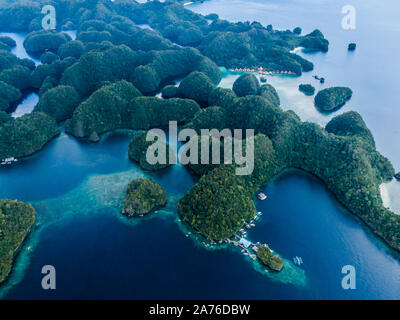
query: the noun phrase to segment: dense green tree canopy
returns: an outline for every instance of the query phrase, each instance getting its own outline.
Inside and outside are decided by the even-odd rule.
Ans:
[[[201,72],[196,71],[191,73],[180,83],[178,91],[178,96],[182,98],[187,98],[192,99],[199,103],[202,106],[208,106],[208,98],[211,93],[215,88],[215,86],[209,78],[205,74]]]
[[[347,100],[351,99],[352,93],[352,89],[345,87],[330,87],[332,88],[327,88],[320,91],[318,93],[315,97],[315,106],[321,111],[327,112],[336,110],[345,104]]]
[[[16,47],[16,43],[15,40],[7,36],[0,36],[0,42],[4,44],[10,48]]]
[[[185,195],[178,203],[178,211],[183,222],[187,223],[195,229],[199,231],[206,237],[215,240],[222,240],[233,236],[242,225],[244,221],[249,221],[255,216],[255,207],[252,198],[252,194],[242,179],[237,176],[233,170],[226,167],[220,167],[203,176],[190,192]]]
[[[84,45],[81,41],[77,40],[73,40],[67,42],[59,47],[58,52],[59,57],[62,59],[69,57],[73,57],[77,59],[79,59],[83,53],[85,49]]]
[[[281,258],[277,255],[273,253],[271,249],[267,246],[263,245],[264,246],[259,246],[256,252],[257,257],[262,264],[266,266],[275,271],[279,271],[281,270],[283,266],[283,262]]]
[[[0,199],[0,283],[5,280],[11,270],[14,256],[34,223],[36,216],[35,210],[31,205],[13,200]]]
[[[260,89],[260,85],[258,79],[252,74],[247,73],[242,75],[234,82],[233,86],[233,90],[238,97],[243,97],[247,95],[256,95],[258,94]]]
[[[59,58],[55,53],[48,51],[46,52],[44,52],[40,57],[41,63],[46,64],[50,64],[60,59]]]
[[[56,122],[52,117],[40,112],[34,112],[6,122],[0,125],[0,160],[9,157],[21,157],[30,155],[42,149],[44,145],[59,133],[59,129]]]
[[[0,72],[0,81],[2,81],[18,89],[23,90],[27,89],[31,87],[31,70],[28,68],[21,65],[17,65],[11,68],[7,69],[6,69]]]
[[[310,96],[314,95],[315,91],[315,89],[312,85],[308,84],[300,84],[299,87],[299,91],[303,92],[305,95]]]
[[[75,109],[80,103],[81,99],[74,87],[60,85],[54,88],[50,89],[41,96],[38,104],[36,105],[34,110],[44,112],[52,116],[59,122],[67,119],[71,117]]]
[[[0,81],[0,111],[5,111],[10,108],[11,104],[15,102],[20,99],[22,95],[21,91],[14,87],[2,81]]]
[[[164,190],[159,185],[152,181],[148,179],[143,178],[135,179],[128,185],[126,195],[124,202],[124,207],[123,212],[126,216],[131,217],[136,217],[145,215],[161,207],[165,206],[167,200],[167,196]]]
[[[161,92],[163,98],[166,99],[177,97],[179,96],[179,89],[177,86],[173,85],[168,85],[164,87]]]
[[[26,37],[24,41],[24,46],[25,50],[33,55],[39,56],[46,51],[57,52],[60,46],[65,43],[71,40],[70,36],[64,33],[59,33],[43,30],[39,31],[30,32]]]

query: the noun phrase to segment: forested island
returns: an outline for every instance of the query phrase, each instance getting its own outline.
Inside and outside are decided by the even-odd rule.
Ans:
[[[275,271],[281,271],[281,270],[283,266],[283,262],[281,258],[277,255],[272,253],[274,252],[270,249],[270,248],[265,245],[261,246],[259,246],[256,252],[257,257],[262,264],[269,267],[271,269]]]
[[[35,220],[36,215],[34,208],[30,205],[17,201],[0,199],[0,283],[5,280],[11,270],[14,256],[30,230]]]
[[[378,186],[396,174],[390,161],[377,152],[372,135],[359,114],[351,111],[335,117],[323,128],[316,124],[301,121],[293,111],[282,111],[277,91],[269,84],[261,85],[253,74],[244,74],[234,83],[233,90],[217,87],[222,77],[219,67],[234,68],[248,68],[261,67],[265,70],[286,70],[298,75],[313,69],[312,63],[290,51],[300,46],[307,51],[328,51],[329,43],[318,29],[303,36],[300,29],[280,31],[256,22],[230,22],[213,15],[204,16],[186,9],[176,1],[138,3],[132,0],[98,1],[53,1],[58,13],[57,22],[61,30],[77,30],[77,40],[56,32],[41,30],[41,6],[45,2],[28,0],[16,3],[5,1],[0,11],[0,30],[28,32],[24,45],[27,51],[41,58],[42,64],[36,67],[32,60],[18,58],[9,51],[15,44],[7,38],[0,38],[0,158],[27,156],[39,150],[63,128],[74,137],[98,143],[102,134],[119,129],[145,130],[163,127],[171,120],[200,133],[200,129],[255,129],[255,169],[249,177],[235,175],[236,165],[189,165],[190,170],[200,176],[199,182],[177,203],[180,219],[208,239],[222,241],[234,236],[244,223],[251,220],[255,215],[254,194],[288,167],[302,169],[320,178],[342,204],[361,219],[379,236],[395,249],[400,250],[400,217],[384,207]],[[165,192],[149,180],[134,180],[128,187],[123,212],[129,216],[145,215],[166,202]],[[320,91],[315,98],[315,106],[323,111],[334,111],[351,97],[351,88],[335,87]],[[33,112],[16,119],[9,116],[15,104],[26,90],[38,92],[40,99]],[[129,157],[147,170],[162,169],[148,166],[144,161],[145,141],[143,132],[134,137],[129,148]],[[258,259],[275,270],[281,268],[279,264],[271,266],[274,258],[262,249]],[[29,221],[22,224],[23,230],[29,230]],[[9,255],[0,260],[8,265]],[[178,79],[183,79],[178,87],[173,84]],[[14,220],[20,216],[12,210]],[[153,96],[161,91],[162,98]],[[140,28],[143,23],[152,28]]]
[[[352,89],[345,87],[330,87],[332,88],[327,88],[320,91],[318,93],[315,97],[315,105],[318,110],[325,112],[330,112],[338,109],[344,105],[352,96]]]
[[[124,202],[123,214],[129,217],[142,216],[146,215],[158,208],[162,207],[166,204],[167,196],[164,190],[159,185],[148,179],[140,178],[134,180],[128,185]]]
[[[315,91],[315,89],[312,85],[308,84],[300,84],[299,87],[299,91],[304,93],[305,95],[310,96],[314,95]]]

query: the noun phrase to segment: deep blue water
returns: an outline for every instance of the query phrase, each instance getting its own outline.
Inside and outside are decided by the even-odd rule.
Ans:
[[[269,199],[257,203],[257,208],[264,213],[254,228],[249,231],[249,239],[267,243],[285,259],[285,269],[279,274],[265,273],[235,248],[208,249],[187,235],[190,231],[180,224],[176,214],[176,201],[193,186],[196,180],[184,167],[177,166],[158,173],[146,174],[128,159],[127,148],[132,133],[116,133],[97,144],[82,143],[64,134],[49,143],[42,152],[11,167],[0,168],[0,198],[10,198],[31,202],[38,211],[37,225],[22,249],[10,278],[0,289],[0,296],[9,299],[67,298],[82,299],[95,298],[130,299],[160,298],[291,299],[383,299],[400,299],[400,264],[393,253],[370,233],[362,224],[338,204],[329,191],[316,178],[298,171],[287,171],[264,189]],[[364,1],[359,7],[363,16],[378,18],[365,20],[359,19],[361,34],[352,33],[359,46],[353,56],[347,55],[346,45],[350,38],[341,39],[340,20],[340,2],[326,1],[315,7],[316,1],[232,1],[230,6],[226,6],[226,1],[212,0],[196,8],[206,12],[217,11],[221,16],[235,20],[255,19],[263,22],[267,20],[277,27],[290,28],[300,25],[307,31],[319,26],[331,42],[330,53],[311,56],[317,73],[325,76],[330,84],[350,84],[356,95],[345,108],[357,109],[362,113],[377,139],[378,147],[396,163],[400,163],[399,153],[396,148],[395,103],[399,94],[390,81],[382,81],[382,76],[395,78],[395,51],[380,60],[371,55],[372,46],[367,39],[374,36],[380,26],[388,32],[397,26],[390,6],[386,7],[388,19],[383,20],[383,9],[369,6],[373,1]],[[125,187],[132,178],[146,175],[161,184],[168,194],[168,206],[146,219],[126,220],[119,213]],[[284,107],[297,107],[296,101],[300,101],[299,115],[318,122],[326,120],[310,110],[309,101],[300,99],[293,89],[299,80],[275,78],[268,80],[278,86]],[[57,273],[57,290],[47,291],[41,289],[41,267],[49,264],[55,266]],[[354,265],[357,273],[357,289],[352,291],[341,289],[341,270],[343,265]],[[378,33],[380,42],[384,38],[388,47],[400,45],[389,34],[382,35]],[[304,263],[301,269],[294,267],[290,260],[296,255],[302,256]],[[368,68],[376,72],[375,76],[365,77]],[[339,18],[338,28],[330,19],[335,16]],[[372,24],[367,31],[361,27],[365,23]],[[379,73],[376,69],[393,64]]]

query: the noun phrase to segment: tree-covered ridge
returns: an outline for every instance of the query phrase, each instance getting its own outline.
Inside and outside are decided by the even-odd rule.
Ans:
[[[4,50],[9,51],[13,48],[16,47],[16,43],[15,40],[7,36],[0,36],[0,50]]]
[[[124,45],[112,47],[103,52],[93,51],[89,52],[81,57],[78,63],[73,65],[65,71],[61,79],[61,84],[74,86],[82,97],[86,97],[96,90],[103,81],[116,81],[124,79],[133,83],[142,93],[147,94],[153,93],[159,88],[162,83],[174,78],[185,75],[195,70],[201,71],[207,74],[214,83],[218,83],[221,78],[220,72],[216,65],[210,60],[201,55],[198,51],[192,48],[181,48],[174,50],[152,51],[147,53],[139,51],[135,51]]]
[[[24,47],[27,52],[35,56],[39,56],[45,52],[49,51],[52,52],[57,53],[60,46],[72,40],[68,34],[42,30],[39,31],[33,31],[27,35],[24,41]]]
[[[179,201],[178,208],[182,221],[188,224],[196,230],[200,231],[202,235],[210,239],[219,240],[223,240],[232,237],[240,228],[244,222],[252,219],[255,214],[255,207],[253,202],[251,189],[246,185],[244,180],[235,174],[232,168],[226,167],[220,167],[201,177],[200,181]]]
[[[54,117],[58,122],[71,118],[74,111],[79,104],[81,99],[74,87],[68,86],[64,86],[60,85],[60,86],[55,87],[48,90],[40,97],[39,103],[35,106],[34,111],[40,111],[48,114]]]
[[[161,187],[161,186],[148,179],[142,178],[138,178],[130,182],[127,188],[126,195],[124,202],[123,214],[129,217],[143,216],[161,207],[165,206],[167,200],[167,196],[165,192]]]
[[[238,179],[243,181],[235,181],[228,170],[223,170],[218,166],[200,166],[194,171],[203,175],[202,180],[180,201],[179,211],[183,220],[189,223],[203,218],[208,211],[207,223],[194,225],[204,236],[211,236],[215,239],[221,239],[236,232],[232,222],[226,222],[233,219],[238,224],[248,216],[245,210],[243,215],[227,217],[222,222],[213,216],[217,199],[210,194],[217,188],[235,191],[235,187],[224,185],[223,181],[250,188],[250,194],[254,194],[258,187],[270,181],[273,177],[286,168],[299,168],[321,178],[342,204],[368,224],[372,230],[394,248],[400,249],[400,216],[383,207],[379,189],[380,184],[394,176],[394,168],[388,160],[376,151],[373,138],[362,119],[357,113],[352,112],[333,118],[325,129],[315,124],[303,122],[291,111],[285,112],[273,105],[265,98],[258,96],[235,97],[227,89],[213,91],[213,99],[220,102],[229,101],[227,105],[222,105],[218,112],[225,112],[228,128],[255,129],[256,133],[265,135],[255,139],[255,170],[251,176]],[[229,207],[241,204],[246,193],[236,191],[235,196],[229,196]],[[197,203],[200,198],[204,201],[200,209],[191,205],[192,201]],[[224,175],[223,180],[220,176],[213,182],[217,170],[219,175]],[[203,128],[207,128],[207,118],[202,117],[206,120],[202,122]],[[226,211],[224,215],[231,215],[230,211]],[[201,197],[208,193],[210,197]],[[259,146],[261,140],[264,147]],[[214,97],[219,94],[223,97]],[[237,197],[239,202],[235,203]]]
[[[86,100],[77,107],[73,114],[72,118],[68,120],[65,126],[68,132],[79,138],[88,138],[93,141],[97,141],[100,135],[105,132],[120,129],[132,129],[136,130],[167,126],[170,121],[176,121],[179,123],[184,123],[191,119],[200,108],[195,101],[187,99],[173,99],[165,100],[155,97],[147,97],[141,96],[140,92],[130,83],[124,80],[113,84],[106,85],[96,91]]]
[[[153,28],[159,31],[163,36],[180,45],[197,47],[204,54],[220,65],[228,68],[261,66],[270,70],[288,70],[300,75],[304,71],[309,71],[313,69],[312,63],[289,51],[300,45],[310,51],[327,51],[329,43],[318,29],[307,35],[302,36],[297,32],[287,31],[276,31],[271,26],[265,27],[257,22],[244,22],[232,23],[221,19],[216,15],[203,16],[186,9],[179,3],[172,1],[163,2],[153,1],[142,4],[135,3],[131,1],[120,1],[115,3],[117,12],[130,18],[136,23],[148,24]]]
[[[143,131],[138,133],[137,133],[131,141],[128,147],[128,155],[130,159],[138,163],[142,169],[150,171],[155,171],[163,169],[168,167],[171,165],[170,163],[175,161],[175,156],[170,162],[170,151],[171,147],[169,145],[166,141],[160,141],[156,140],[159,147],[164,146],[164,150],[166,150],[165,159],[165,163],[150,164],[147,160],[146,154],[150,146],[154,144],[154,141],[146,141],[147,131]],[[155,152],[155,156],[159,156],[159,154]]]
[[[22,94],[21,91],[14,87],[2,81],[0,81],[0,111],[5,111],[10,108],[11,103],[13,103],[17,101],[21,98]]]
[[[13,259],[17,250],[30,230],[35,220],[36,214],[34,208],[30,205],[13,200],[8,200],[0,199],[0,283],[5,280],[5,279],[11,270]]]
[[[31,87],[31,72],[35,67],[33,61],[26,59],[19,59],[13,54],[0,48],[0,110],[7,111],[12,108],[15,104],[22,96],[21,90],[24,90]]]
[[[315,97],[315,106],[321,111],[328,112],[336,110],[342,106],[351,98],[352,94],[352,89],[345,87],[330,87],[332,88],[327,88],[320,91],[318,93]]]
[[[235,102],[236,97],[242,97],[248,95],[257,95],[265,98],[276,107],[279,107],[280,103],[280,99],[274,87],[268,84],[260,85],[257,78],[252,74],[243,74],[234,82],[233,90],[225,89],[216,86],[207,75],[201,72],[195,71],[184,78],[178,87],[172,85],[168,85],[162,89],[162,94],[163,98],[168,99],[176,97],[192,99],[199,103],[201,107],[216,106],[220,106],[228,108]]]
[[[2,124],[0,120],[0,160],[9,157],[14,157],[18,158],[30,155],[37,151],[42,149],[46,143],[56,136],[59,132],[58,126],[55,120],[50,116],[41,112],[34,112],[15,119],[10,117]]]

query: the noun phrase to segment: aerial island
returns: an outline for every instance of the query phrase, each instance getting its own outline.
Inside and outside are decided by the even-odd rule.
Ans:
[[[160,208],[165,206],[167,200],[167,196],[164,190],[159,185],[148,179],[143,178],[139,178],[134,180],[128,185],[124,202],[123,214],[129,217],[138,216],[143,216],[148,214],[156,209]]]
[[[61,30],[77,30],[76,41],[58,32],[41,30],[41,7],[37,2],[25,0],[0,9],[0,29],[15,32],[28,32],[24,45],[27,51],[41,58],[42,63],[36,67],[32,60],[18,58],[9,51],[13,44],[9,39],[0,38],[0,158],[28,156],[40,150],[63,129],[72,136],[96,143],[104,133],[120,129],[147,130],[166,126],[171,119],[182,126],[196,130],[217,128],[255,129],[255,169],[250,176],[235,175],[238,164],[190,164],[187,168],[199,176],[198,182],[179,200],[177,210],[181,221],[211,241],[228,241],[256,216],[254,194],[287,168],[298,168],[319,177],[346,208],[369,226],[372,231],[394,249],[400,250],[400,217],[383,206],[379,190],[380,184],[394,177],[395,172],[391,163],[376,150],[374,138],[359,114],[351,111],[335,117],[324,127],[301,120],[294,112],[282,110],[276,90],[269,84],[261,84],[253,74],[243,74],[234,82],[233,90],[217,87],[221,79],[220,67],[283,72],[298,76],[313,69],[313,63],[292,52],[298,46],[310,52],[329,50],[329,43],[319,29],[302,36],[300,28],[282,31],[256,22],[230,22],[213,15],[204,16],[186,9],[180,1],[152,1],[142,4],[132,0],[69,1],[75,5],[65,6],[63,1],[53,1],[54,7],[64,14],[56,16]],[[28,205],[1,200],[0,223],[6,222],[7,228],[1,228],[5,251],[0,256],[1,276],[8,274],[12,257],[34,221],[34,210]],[[132,217],[145,215],[166,204],[166,195],[162,188],[149,180],[139,179],[131,182],[127,188],[123,214]],[[334,111],[352,96],[351,88],[335,87],[322,90],[315,96],[315,106],[322,111]],[[37,92],[40,99],[33,112],[14,119],[10,114],[23,92]],[[129,157],[146,170],[159,170],[144,162],[145,141],[143,132],[134,137],[129,147]],[[256,256],[261,263],[276,271],[282,270],[282,260],[267,247],[258,246]],[[183,79],[178,87],[173,81]],[[140,28],[143,23],[151,28]],[[154,96],[161,92],[162,98]]]
[[[277,255],[273,253],[273,252],[268,246],[264,245],[257,247],[256,249],[255,247],[257,257],[261,262],[263,265],[267,266],[273,270],[278,272],[282,270],[283,266],[283,262],[281,258]]]
[[[299,91],[304,93],[305,95],[309,96],[313,96],[315,92],[315,88],[312,85],[308,84],[300,84],[299,87]]]
[[[344,105],[352,96],[352,89],[345,87],[330,87],[319,91],[315,97],[315,105],[317,109],[323,112],[331,112],[338,109]]]
[[[10,273],[13,262],[13,259],[21,245],[34,223],[36,216],[35,210],[31,205],[12,200],[0,200],[0,282],[4,281]]]

